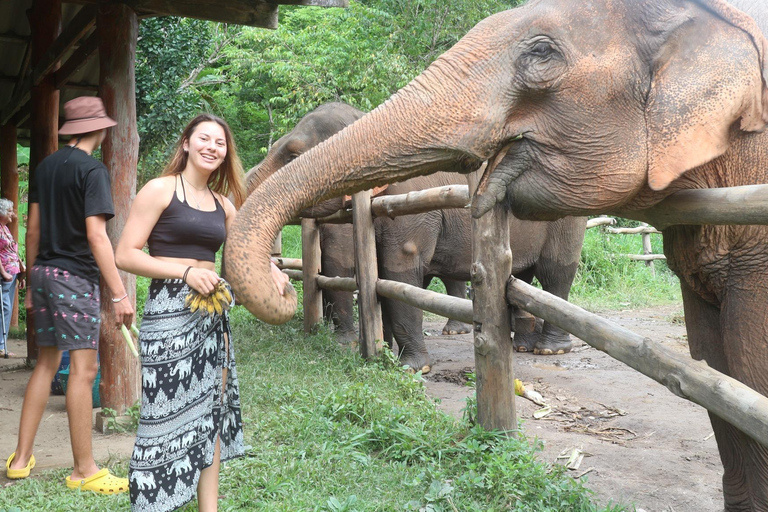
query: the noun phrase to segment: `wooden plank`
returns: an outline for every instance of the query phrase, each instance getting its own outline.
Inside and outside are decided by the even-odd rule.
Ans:
[[[302,219],[302,255],[303,289],[304,329],[305,333],[310,334],[316,331],[323,318],[322,293],[317,284],[317,277],[320,273],[321,265],[320,233],[315,219]]]
[[[622,210],[615,212],[617,215],[646,222],[660,230],[673,225],[768,225],[768,185],[749,185],[736,187],[705,189],[685,190],[674,193],[653,207],[641,210]]]
[[[35,86],[39,84],[41,80],[55,69],[68,51],[92,29],[96,22],[96,17],[97,9],[93,6],[83,6],[74,17],[66,26],[46,52],[41,61],[37,62],[33,70],[32,77],[32,85]]]
[[[497,205],[481,218],[472,220],[473,247],[473,261],[470,271],[474,296],[473,304],[476,386],[478,421],[486,430],[499,430],[511,434],[517,431],[514,386],[513,347],[511,337],[510,312],[505,298],[507,281],[512,271],[512,254],[510,248],[508,214],[502,205]]]
[[[367,358],[375,357],[383,344],[383,328],[381,306],[376,293],[376,282],[378,278],[378,272],[375,233],[371,211],[371,190],[357,193],[353,197],[353,228],[355,244],[355,265],[357,281],[359,291],[358,295],[360,332],[360,348],[362,357]]]
[[[31,128],[29,181],[34,180],[35,170],[40,161],[58,149],[58,131],[59,93],[55,88],[52,78],[49,74],[37,87],[28,89],[27,93],[31,99]],[[31,62],[33,66],[42,60],[46,50],[53,42],[59,33],[61,21],[61,0],[33,0],[30,18],[33,42],[32,47]],[[27,315],[27,364],[31,366],[32,360],[37,359],[37,349],[34,338],[35,330],[32,315]],[[28,270],[34,262],[27,262]]]
[[[317,279],[318,286],[323,289],[339,291],[354,292],[358,291],[357,283],[355,278],[343,277],[330,277],[319,275]]]
[[[98,10],[98,24],[100,63],[100,95],[104,102],[107,114],[116,121],[117,125],[109,129],[102,145],[102,159],[109,171],[115,215],[107,224],[107,232],[113,245],[117,243],[125,225],[136,188],[136,170],[138,163],[139,138],[136,128],[135,81],[135,60],[138,31],[138,20],[135,13],[128,7],[122,4],[102,4]],[[102,320],[99,347],[101,354],[101,406],[111,408],[121,415],[140,398],[141,383],[139,361],[130,352],[119,330],[115,327],[114,310],[110,300],[111,294],[107,286],[101,286]],[[136,277],[121,270],[120,274],[132,305],[136,305]]]
[[[80,45],[54,74],[54,81],[57,87],[60,88],[67,84],[71,78],[98,50],[98,34],[95,32],[82,41]]]
[[[665,386],[676,395],[698,404],[732,424],[768,448],[768,399],[742,383],[711,368],[705,362],[696,361],[665,348],[660,344],[614,324],[609,321],[514,278],[507,285],[507,297],[510,302],[577,336],[590,345],[604,352]]]
[[[12,124],[0,125],[0,187],[2,190],[2,197],[9,199],[14,203],[13,210],[18,215],[18,209],[19,199],[18,195],[19,185],[19,178],[16,149],[17,139],[17,133],[16,126]],[[11,314],[11,327],[18,327],[18,313],[19,309],[18,296],[18,286],[14,293],[13,311],[6,311],[5,314]],[[18,217],[8,226],[14,240],[23,245],[24,241],[19,241],[18,234]]]
[[[435,292],[399,282],[379,279],[376,284],[376,291],[381,296],[400,301],[420,309],[445,317],[472,324],[473,318],[472,301]]]

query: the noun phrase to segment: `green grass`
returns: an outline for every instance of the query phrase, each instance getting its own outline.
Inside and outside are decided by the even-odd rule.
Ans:
[[[279,327],[264,325],[238,306],[233,313],[246,444],[250,446],[247,457],[230,462],[221,473],[221,510],[328,511],[554,511],[622,510],[618,507],[600,509],[591,503],[591,494],[559,467],[538,462],[535,449],[525,440],[510,439],[453,418],[438,410],[435,403],[425,395],[421,377],[404,373],[389,354],[374,362],[363,362],[358,355],[340,348],[327,331],[305,338],[299,319]],[[56,470],[21,481],[0,491],[0,510],[38,510],[77,511],[128,510],[128,496],[105,497],[68,491],[63,485],[67,470]],[[109,462],[116,474],[127,474],[127,460]],[[197,510],[194,503],[181,510]]]

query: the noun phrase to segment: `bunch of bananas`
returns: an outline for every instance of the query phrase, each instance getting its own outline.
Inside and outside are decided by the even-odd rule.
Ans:
[[[189,293],[185,299],[185,307],[189,307],[192,313],[198,312],[203,316],[222,315],[224,311],[229,310],[234,301],[230,285],[226,280],[221,278],[216,288],[208,295],[203,295],[193,289]]]

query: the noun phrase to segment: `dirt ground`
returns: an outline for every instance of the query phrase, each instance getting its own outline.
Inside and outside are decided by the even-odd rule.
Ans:
[[[517,414],[528,437],[536,437],[544,443],[543,460],[565,464],[568,460],[557,458],[562,454],[569,455],[576,447],[586,454],[578,468],[569,472],[575,476],[585,474],[598,502],[605,504],[610,500],[632,505],[647,512],[698,512],[722,510],[721,465],[708,417],[704,409],[674,395],[661,385],[575,338],[574,352],[560,356],[515,355],[515,376],[540,393],[553,408],[553,413],[541,419],[533,419],[533,413],[541,407],[524,398],[516,397]],[[433,359],[432,372],[425,376],[428,393],[441,399],[440,407],[452,414],[459,416],[471,391],[464,384],[465,371],[472,371],[474,350],[471,335],[445,337],[440,335],[444,321],[426,322],[427,344]],[[673,350],[688,353],[681,306],[606,313],[602,315]]]
[[[545,446],[541,456],[545,461],[566,463],[557,457],[579,448],[585,455],[578,468],[570,472],[575,476],[586,474],[589,486],[602,504],[610,499],[635,506],[647,512],[698,512],[722,510],[720,474],[721,466],[706,412],[701,408],[677,397],[657,383],[576,339],[577,348],[568,355],[545,357],[519,353],[515,360],[515,375],[538,392],[553,406],[554,412],[539,420],[531,416],[540,407],[525,399],[517,397],[516,406],[527,436],[541,439]],[[440,399],[440,408],[459,417],[471,390],[464,385],[466,372],[474,369],[472,335],[445,337],[440,334],[444,322],[436,318],[425,323],[428,347],[433,359],[433,370],[425,377],[428,394]],[[621,325],[675,350],[687,353],[684,327],[680,321],[682,307],[665,307],[603,314]],[[0,453],[3,459],[14,450],[23,393],[30,371],[24,368],[22,357],[0,360]],[[52,396],[42,422],[35,450],[39,469],[71,466],[64,396]],[[94,450],[97,460],[129,456],[133,443],[133,436],[94,434]],[[24,341],[10,340],[11,352],[25,354]],[[0,471],[0,486],[12,485]]]

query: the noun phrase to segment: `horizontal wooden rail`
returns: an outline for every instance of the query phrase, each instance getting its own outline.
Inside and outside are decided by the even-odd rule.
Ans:
[[[647,262],[657,260],[666,260],[666,256],[659,254],[644,254],[640,255],[636,254],[626,254],[625,256],[634,261],[645,261]]]
[[[606,228],[606,231],[613,234],[661,234],[661,231],[659,231],[655,228],[651,226],[638,226],[633,228]]]
[[[399,282],[379,279],[376,285],[376,292],[380,295],[392,299],[397,300],[418,308],[438,315],[468,323],[473,323],[473,312],[472,301],[446,295]]]
[[[354,292],[358,291],[357,283],[355,278],[334,277],[330,277],[319,275],[317,278],[318,286],[322,289],[341,291]]]
[[[377,197],[372,200],[371,209],[374,217],[393,217],[422,213],[438,209],[463,208],[469,204],[470,200],[467,185],[449,185],[416,191],[403,194]]]
[[[303,273],[301,270],[285,269],[281,271],[287,275],[290,279],[298,281],[303,281]]]
[[[302,270],[302,260],[295,258],[290,258],[276,257],[276,264],[281,270],[286,269],[298,270]]]
[[[700,405],[734,425],[757,441],[768,447],[768,399],[742,383],[711,368],[704,362],[696,361],[671,351],[659,344],[521,281],[512,277],[506,289],[509,302],[577,336],[592,346],[662,384],[675,394]]]
[[[641,210],[623,210],[616,212],[617,215],[646,222],[660,230],[673,225],[768,225],[768,185],[749,185],[745,186],[722,188],[685,190],[674,193],[653,207]]]
[[[586,229],[589,229],[603,225],[613,225],[617,222],[615,218],[605,216],[598,217],[589,219],[586,226]]]

